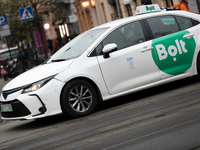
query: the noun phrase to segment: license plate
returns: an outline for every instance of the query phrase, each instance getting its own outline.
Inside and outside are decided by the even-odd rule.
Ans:
[[[5,104],[1,105],[1,112],[12,112],[13,110],[11,104]]]

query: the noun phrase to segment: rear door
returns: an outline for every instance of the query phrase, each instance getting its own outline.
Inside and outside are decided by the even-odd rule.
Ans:
[[[195,51],[196,45],[197,36],[198,30],[194,27],[189,27],[193,25],[192,24],[189,20],[176,16],[169,15],[165,16],[159,16],[151,18],[146,19],[147,22],[152,32],[153,36],[153,40],[152,45],[154,49],[152,52],[152,56],[156,65],[157,65],[160,71],[161,77],[163,79],[167,78],[184,73],[185,73],[191,68]]]

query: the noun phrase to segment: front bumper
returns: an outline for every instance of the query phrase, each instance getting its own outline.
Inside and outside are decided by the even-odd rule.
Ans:
[[[1,112],[2,116],[6,118],[19,117],[21,117],[26,116],[31,114],[31,113],[24,104],[17,100],[15,100],[11,102],[1,103],[0,104],[4,105],[6,104],[10,104],[12,107],[13,111],[11,112]]]
[[[4,94],[1,94],[0,103],[0,105],[10,104],[12,108],[12,111],[6,112],[1,112],[2,116],[1,118],[5,120],[14,120],[31,119],[40,118],[48,116],[57,114],[62,113],[62,111],[60,105],[60,98],[61,90],[64,85],[64,83],[55,79],[53,79],[50,81],[45,85],[41,88],[35,91],[29,93],[23,94],[21,94],[21,93],[23,89],[7,95],[6,100],[3,95]]]

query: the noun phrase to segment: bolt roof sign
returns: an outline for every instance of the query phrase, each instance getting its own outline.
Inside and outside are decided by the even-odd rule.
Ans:
[[[20,8],[19,10],[20,16],[22,22],[25,21],[33,20],[34,18],[33,14],[32,7],[28,7],[24,8]]]
[[[136,9],[136,15],[145,14],[147,13],[160,12],[161,10],[158,4],[154,4],[150,5],[146,5],[138,6]]]
[[[6,15],[0,15],[0,26],[7,25],[8,24],[7,20]]]

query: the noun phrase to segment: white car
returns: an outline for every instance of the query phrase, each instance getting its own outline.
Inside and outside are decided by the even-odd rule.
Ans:
[[[200,15],[183,11],[165,11],[139,15],[118,20],[101,25],[85,32],[81,34],[64,46],[44,63],[18,76],[3,87],[0,100],[2,119],[29,119],[40,118],[61,113],[63,113],[71,117],[81,117],[92,113],[96,105],[100,101],[105,101],[120,96],[149,88],[169,82],[196,75],[200,72]]]

